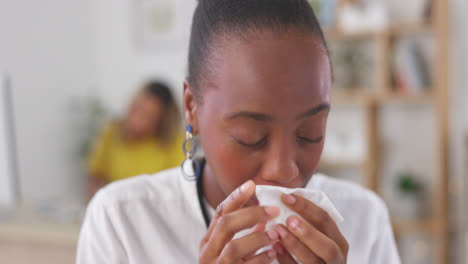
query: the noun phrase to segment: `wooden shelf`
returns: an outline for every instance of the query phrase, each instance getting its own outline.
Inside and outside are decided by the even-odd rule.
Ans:
[[[382,188],[383,178],[384,147],[382,143],[382,135],[380,117],[382,109],[388,105],[397,106],[418,106],[428,104],[435,109],[435,125],[432,129],[437,136],[434,143],[439,156],[435,162],[437,168],[435,172],[435,187],[431,197],[434,216],[430,219],[405,220],[401,219],[393,219],[392,224],[396,234],[401,235],[409,233],[425,234],[437,241],[434,250],[434,263],[441,264],[448,264],[450,247],[449,230],[449,196],[448,192],[449,164],[449,138],[450,133],[449,118],[449,38],[449,5],[447,0],[432,0],[431,19],[422,18],[416,21],[392,23],[387,27],[379,30],[348,33],[340,31],[335,24],[334,30],[325,31],[325,36],[328,41],[343,44],[349,41],[371,42],[373,48],[368,51],[375,59],[374,71],[376,82],[372,87],[355,87],[358,89],[345,89],[353,87],[336,87],[332,89],[331,101],[333,105],[357,105],[364,109],[367,155],[362,159],[366,162],[356,162],[344,160],[322,160],[318,168],[345,169],[362,168],[364,186],[377,192]],[[433,40],[434,44],[433,50],[434,54],[432,63],[435,67],[431,71],[432,89],[414,89],[424,93],[418,94],[400,94],[392,86],[392,61],[394,54],[394,43],[398,38],[426,36],[428,33]],[[342,8],[349,0],[339,0],[338,9]],[[335,13],[340,14],[339,10]]]
[[[325,32],[325,37],[328,41],[339,40],[358,40],[375,39],[378,37],[382,36],[384,32],[382,31],[365,31],[350,33],[348,33],[340,31],[332,30],[334,31],[329,31]]]
[[[393,219],[392,222],[394,230],[394,232],[398,235],[405,233],[416,233],[433,234],[434,232],[434,228],[433,221],[430,219],[411,220],[407,220]]]
[[[377,30],[366,30],[355,32],[344,32],[337,29],[325,31],[325,35],[326,39],[330,41],[337,40],[374,40],[379,38],[383,38],[391,36],[398,36],[412,34],[416,34],[420,33],[429,32],[432,30],[432,24],[427,21],[415,21],[411,22],[402,22],[394,23],[383,29]]]
[[[428,21],[416,21],[414,22],[409,22],[395,23],[391,25],[389,29],[390,35],[395,36],[405,35],[410,34],[417,34],[421,33],[430,32],[432,31],[432,24]]]
[[[345,92],[341,91],[332,93],[332,104],[346,105],[347,104],[364,104],[369,103],[375,101],[382,104],[400,103],[401,104],[429,104],[434,103],[435,99],[433,93],[429,92],[424,93],[420,94],[401,94],[393,92],[382,94],[375,94],[368,92],[363,92],[367,89],[361,89],[361,91],[357,91],[360,90],[355,88],[353,92]],[[433,91],[428,89],[424,90]]]
[[[344,168],[347,169],[349,168],[360,169],[364,166],[364,161],[359,160],[343,159],[325,159],[327,158],[320,160],[318,167],[320,169],[340,169]]]
[[[373,100],[374,96],[373,94],[369,92],[365,92],[365,91],[369,91],[369,89],[363,89],[360,88],[356,89],[334,89],[339,91],[332,92],[332,104],[363,104],[367,103],[371,100]],[[346,90],[351,90],[348,92],[344,90]]]
[[[382,103],[395,103],[416,104],[429,104],[434,102],[434,97],[432,93],[428,92],[420,94],[401,94],[393,92],[392,93],[388,93],[383,95],[378,96],[378,101]]]

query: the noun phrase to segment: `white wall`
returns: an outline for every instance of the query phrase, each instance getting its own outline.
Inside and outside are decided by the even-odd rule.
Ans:
[[[8,71],[11,76],[17,138],[21,192],[26,202],[47,197],[61,197],[79,194],[81,182],[80,167],[74,155],[74,132],[71,127],[68,108],[70,99],[73,94],[82,94],[96,85],[95,42],[95,5],[93,0],[47,0],[37,1],[15,0],[1,0],[0,5],[0,69]]]
[[[131,17],[133,0],[51,0],[37,1],[15,0],[1,0],[0,5],[0,69],[9,72],[12,78],[20,176],[21,192],[27,202],[53,197],[79,196],[84,182],[82,168],[76,155],[78,132],[73,130],[73,115],[70,111],[71,99],[75,97],[98,92],[107,106],[114,112],[120,113],[124,110],[131,96],[142,82],[149,78],[159,78],[168,82],[173,88],[177,97],[181,95],[183,81],[185,77],[189,29],[196,0],[179,0],[180,11],[184,14],[182,22],[186,24],[185,38],[168,48],[151,51],[139,49],[134,41]]]
[[[465,12],[468,8],[468,2],[465,0],[453,0],[451,6],[451,22],[453,26],[452,33],[452,81],[452,121],[452,153],[451,166],[453,174],[453,186],[458,196],[454,197],[453,204],[454,215],[457,221],[457,228],[462,232],[456,232],[457,236],[456,238],[458,243],[456,248],[459,253],[459,263],[465,263],[468,256],[468,207],[466,206],[468,185],[468,166],[465,161],[468,159],[468,103],[468,49],[468,29],[466,26],[468,19]],[[463,252],[465,256],[462,256]]]
[[[178,11],[183,14],[181,21],[185,26],[186,30],[183,35],[187,36],[170,47],[155,49],[151,51],[139,49],[135,40],[132,17],[133,4],[138,1],[124,0],[98,0],[98,53],[98,86],[105,103],[114,111],[121,112],[126,106],[130,98],[144,80],[151,78],[159,78],[169,83],[175,91],[176,96],[180,97],[182,90],[182,84],[185,77],[188,51],[188,40],[192,15],[196,4],[196,0],[174,0],[180,3]]]

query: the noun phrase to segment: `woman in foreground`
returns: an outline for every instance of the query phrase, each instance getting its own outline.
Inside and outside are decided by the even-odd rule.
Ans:
[[[325,138],[326,123],[330,107],[331,67],[326,45],[320,26],[306,0],[201,0],[194,14],[189,55],[189,73],[185,82],[183,100],[188,142],[194,135],[198,136],[205,154],[204,159],[196,168],[197,181],[186,180],[189,173],[177,168],[152,175],[141,176],[112,184],[99,192],[89,206],[80,236],[77,263],[270,263],[276,260],[280,263],[373,264],[399,264],[399,260],[386,208],[383,202],[372,193],[356,185],[314,173],[320,158]],[[325,211],[302,197],[293,195],[282,195],[284,204],[301,215],[289,217],[285,225],[278,225],[270,230],[263,230],[264,223],[278,215],[278,208],[257,206],[255,195],[255,185],[269,185],[320,190],[326,194],[345,220],[337,225]],[[253,231],[246,236],[233,238],[237,232],[253,226]],[[271,244],[273,248],[257,255],[257,250]],[[185,144],[186,157],[192,158],[192,149]]]

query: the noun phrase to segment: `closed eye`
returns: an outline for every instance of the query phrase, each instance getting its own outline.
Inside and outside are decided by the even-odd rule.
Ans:
[[[315,143],[319,143],[323,140],[323,136],[317,137],[319,138],[311,139],[306,137],[302,137],[298,136],[298,140],[302,142],[313,144]]]
[[[247,143],[240,140],[234,137],[233,137],[236,142],[241,145],[246,147],[253,148],[257,148],[261,147],[266,143],[267,139],[267,137],[265,137],[258,141],[254,143]]]

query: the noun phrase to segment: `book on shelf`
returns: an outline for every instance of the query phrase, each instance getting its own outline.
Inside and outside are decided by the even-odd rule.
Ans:
[[[394,88],[397,93],[404,94],[421,94],[427,92],[427,88],[431,86],[430,70],[429,69],[428,59],[422,48],[418,44],[417,42],[412,39],[401,39],[396,45],[393,56],[393,65],[392,69],[393,75]]]

